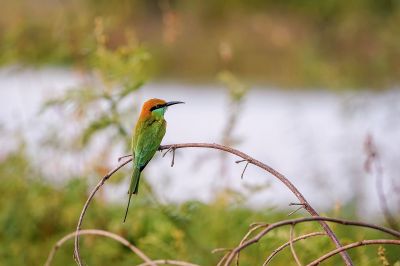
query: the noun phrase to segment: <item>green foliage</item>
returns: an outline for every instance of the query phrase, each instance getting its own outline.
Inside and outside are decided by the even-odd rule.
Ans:
[[[287,218],[287,212],[280,212],[268,209],[260,210],[252,210],[240,207],[230,207],[226,201],[217,200],[208,205],[193,201],[187,202],[180,205],[158,205],[144,192],[136,198],[126,224],[121,223],[125,205],[114,205],[104,201],[99,193],[89,209],[82,228],[93,228],[109,230],[124,237],[144,251],[150,257],[156,259],[180,259],[203,265],[215,265],[223,253],[211,254],[212,249],[224,247],[231,248],[238,244],[253,222],[264,222],[271,223]],[[41,173],[32,167],[22,151],[5,157],[0,163],[0,192],[2,196],[0,203],[0,265],[43,265],[52,246],[62,237],[74,229],[89,187],[83,178],[72,179],[62,187],[56,188],[45,181]],[[97,236],[81,236],[81,249],[84,262],[89,265],[133,265],[141,261],[126,248],[112,240]],[[289,227],[274,230],[258,243],[241,252],[241,265],[259,265],[275,248],[289,239]],[[393,265],[398,259],[398,247],[386,245],[384,251],[376,246],[362,247],[349,252],[357,265],[380,265],[383,257]],[[309,262],[323,253],[333,248],[332,243],[325,237],[316,237],[295,243],[296,250],[302,262]],[[362,239],[383,238],[383,234],[371,230],[335,225],[332,227],[343,242],[347,243]],[[73,265],[73,240],[70,240],[57,251],[52,265]],[[286,249],[272,261],[273,265],[291,265],[293,261],[290,250]],[[296,225],[296,235],[322,230],[316,223]],[[330,259],[326,265],[340,265],[340,256]]]
[[[137,45],[134,39],[127,34],[127,44],[119,46],[113,50],[107,47],[106,44],[107,37],[104,32],[103,20],[101,18],[97,18],[95,22],[95,34],[97,42],[97,48],[92,59],[92,66],[99,75],[107,87],[119,86],[123,88],[117,93],[120,98],[123,98],[133,91],[137,90],[144,82],[148,74],[148,62],[152,56],[143,48]]]
[[[107,37],[104,32],[103,19],[97,18],[95,22],[95,28],[94,33],[96,41],[96,47],[90,55],[90,66],[94,75],[98,78],[101,84],[88,84],[84,87],[74,88],[68,91],[61,97],[47,101],[44,105],[43,111],[51,107],[69,105],[73,106],[76,113],[84,119],[85,128],[80,136],[81,144],[85,147],[94,135],[107,129],[112,128],[117,136],[111,139],[122,139],[127,143],[131,140],[127,133],[129,131],[124,128],[123,121],[124,115],[133,113],[131,107],[122,109],[122,102],[130,96],[142,86],[149,77],[149,62],[151,57],[147,50],[139,45],[132,39],[127,37],[127,43],[114,49],[107,47]],[[95,117],[89,116],[94,110],[98,110]]]
[[[247,79],[252,79],[281,87],[376,88],[389,87],[399,82],[400,39],[400,3],[394,0],[316,1],[274,1],[270,0],[232,1],[163,1],[163,5],[155,1],[115,1],[71,0],[50,4],[43,0],[34,1],[5,1],[0,11],[0,64],[23,63],[38,65],[48,64],[77,65],[89,68],[93,62],[92,51],[98,47],[92,35],[93,24],[99,16],[105,18],[109,40],[99,52],[97,65],[104,77],[114,79],[120,76],[122,83],[131,71],[130,64],[138,66],[135,61],[147,60],[148,55],[137,50],[132,61],[132,49],[117,49],[110,54],[108,49],[122,46],[128,39],[134,41],[138,36],[148,44],[155,56],[155,67],[158,71],[157,77],[184,78],[196,81],[213,78],[223,63],[216,52],[221,42],[230,42],[236,58],[231,62],[232,71]],[[130,87],[137,82],[128,82]],[[124,64],[120,59],[125,56]]]
[[[229,71],[223,71],[218,74],[218,78],[227,88],[229,92],[231,100],[235,102],[240,102],[244,96],[245,96],[249,89],[249,87],[245,85],[234,75]]]

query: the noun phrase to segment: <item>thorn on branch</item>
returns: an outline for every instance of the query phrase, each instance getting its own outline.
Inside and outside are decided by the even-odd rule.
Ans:
[[[288,204],[290,205],[288,206],[300,206],[300,204],[303,208],[307,208],[305,207],[309,204],[305,203],[300,203],[292,202]]]
[[[168,148],[162,155],[163,159],[165,157],[168,152],[170,152],[171,148]],[[161,150],[160,149],[160,151],[161,151]]]
[[[244,162],[246,162],[246,164],[243,170],[241,175],[241,179],[243,179],[244,174],[250,162],[248,160],[244,159],[242,160],[238,160],[234,162],[238,164]]]
[[[247,162],[243,170],[241,175],[241,179],[243,179],[244,174],[249,164],[249,162]]]
[[[288,204],[290,205],[288,206],[300,206],[300,207],[293,211],[288,214],[287,216],[291,216],[292,215],[303,208],[306,209],[307,204],[305,203],[298,203],[292,202]]]
[[[175,166],[174,165],[175,155],[175,149],[172,149],[172,154],[171,167]]]
[[[169,147],[165,153],[164,151],[164,155],[163,153],[162,157],[165,157],[167,153],[172,152],[172,154],[171,167],[175,166],[174,165],[175,157],[175,152],[176,148],[174,147],[170,147],[170,149]]]
[[[287,216],[291,216],[292,215],[301,209],[305,208],[303,207],[305,206],[301,206],[299,207],[295,210],[290,212]]]

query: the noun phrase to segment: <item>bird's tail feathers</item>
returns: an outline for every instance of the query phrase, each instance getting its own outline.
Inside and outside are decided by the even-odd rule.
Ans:
[[[134,167],[131,179],[131,181],[128,193],[129,194],[128,203],[125,214],[123,223],[124,222],[125,223],[127,216],[129,208],[132,195],[133,194],[137,194],[138,192],[139,181],[141,172],[139,168],[135,167]]]

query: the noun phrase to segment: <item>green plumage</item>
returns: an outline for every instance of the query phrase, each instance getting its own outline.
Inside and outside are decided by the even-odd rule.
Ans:
[[[132,194],[138,194],[139,182],[141,173],[157,151],[166,132],[166,122],[164,119],[164,115],[168,107],[172,105],[185,103],[184,102],[176,101],[167,102],[163,100],[154,98],[149,100],[144,103],[137,123],[135,129],[132,142],[133,169],[130,186],[128,192],[128,203],[124,219],[125,222],[129,208],[130,202]]]
[[[129,207],[132,194],[137,194],[139,186],[140,174],[157,151],[166,132],[166,122],[163,117],[166,108],[162,108],[154,111],[147,117],[140,117],[138,122],[135,128],[135,132],[132,141],[133,167],[133,171],[130,185],[128,193],[129,195],[128,204],[123,222],[125,222]]]
[[[129,193],[137,194],[140,175],[136,174],[137,170],[142,171],[147,164],[152,158],[158,149],[165,134],[166,130],[166,121],[163,119],[148,119],[142,123],[139,127],[140,128],[136,127],[135,134],[132,141],[132,152],[134,160],[134,171],[132,177],[132,181],[129,189]]]

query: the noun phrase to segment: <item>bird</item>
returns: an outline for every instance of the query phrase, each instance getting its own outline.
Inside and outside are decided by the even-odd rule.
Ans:
[[[128,203],[124,218],[125,223],[127,216],[132,195],[138,193],[139,183],[141,173],[157,151],[166,132],[166,120],[164,119],[164,115],[168,107],[177,104],[182,104],[185,102],[177,101],[173,101],[167,102],[161,99],[154,98],[146,101],[143,105],[138,120],[134,129],[131,145],[133,164],[133,170],[128,195]]]

